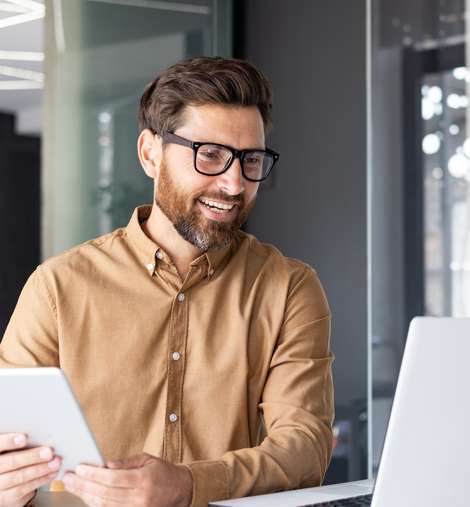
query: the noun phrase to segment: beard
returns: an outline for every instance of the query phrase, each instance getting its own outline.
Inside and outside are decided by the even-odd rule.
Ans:
[[[250,202],[246,202],[246,198],[243,193],[236,196],[230,196],[221,192],[208,194],[203,191],[191,198],[171,177],[171,170],[163,156],[154,196],[155,203],[169,220],[181,237],[195,247],[204,250],[218,250],[228,245],[233,239],[236,233],[246,220],[256,200],[256,194]],[[198,205],[199,198],[205,198],[215,201],[219,200],[237,205],[236,215],[230,220],[226,222],[207,219],[202,213]]]

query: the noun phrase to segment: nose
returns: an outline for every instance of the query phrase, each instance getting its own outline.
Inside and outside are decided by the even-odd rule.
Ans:
[[[218,188],[222,190],[229,195],[237,195],[244,191],[244,181],[239,158],[235,158],[232,163],[228,170],[221,174],[217,179],[217,184]]]

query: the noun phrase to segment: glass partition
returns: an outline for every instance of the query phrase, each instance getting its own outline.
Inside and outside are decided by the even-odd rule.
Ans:
[[[136,115],[138,102],[147,84],[168,66],[188,56],[203,55],[231,56],[231,0],[199,0],[186,2],[143,0],[50,0],[49,24],[53,25],[54,37],[49,40],[46,58],[50,59],[46,81],[52,106],[52,115],[46,123],[46,157],[43,196],[52,195],[49,201],[45,196],[43,219],[44,224],[43,257],[49,257],[90,239],[127,225],[135,205],[152,202],[153,185],[141,168],[137,157],[136,144],[139,133]]]
[[[467,94],[467,69],[464,65],[453,69],[424,75],[422,79],[423,165],[424,183],[425,283],[425,315],[441,316],[470,317],[470,142],[466,120],[469,101]]]
[[[470,75],[466,62],[467,25],[470,18],[465,0],[373,0],[372,75],[371,99],[372,103],[372,197],[371,201],[372,233],[372,355],[372,466],[377,470],[410,321],[420,315],[447,316],[470,316],[470,138],[467,116],[469,109],[468,86]]]

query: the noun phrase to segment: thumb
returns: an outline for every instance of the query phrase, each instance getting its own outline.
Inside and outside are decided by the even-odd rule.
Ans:
[[[111,469],[130,469],[139,468],[144,466],[151,461],[153,461],[155,458],[144,452],[141,452],[130,457],[112,461],[107,462],[107,467]]]

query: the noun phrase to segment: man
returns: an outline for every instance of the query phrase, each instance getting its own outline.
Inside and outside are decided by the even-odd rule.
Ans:
[[[210,501],[320,485],[332,454],[333,397],[329,346],[330,314],[324,293],[313,269],[299,261],[285,258],[275,249],[238,230],[253,206],[260,181],[267,177],[279,155],[265,147],[265,137],[271,125],[272,92],[269,84],[259,70],[247,62],[230,59],[198,57],[178,63],[164,72],[147,87],[139,106],[140,135],[137,149],[144,172],[154,180],[154,204],[137,208],[128,226],[45,261],[27,282],[0,347],[0,366],[59,366],[66,372],[106,460],[107,469],[84,466],[64,476],[65,488],[92,506],[201,506]],[[24,450],[26,435],[0,435],[0,450],[17,450],[0,456],[0,506],[22,506],[34,496],[35,489],[56,477],[61,460],[48,448]]]

